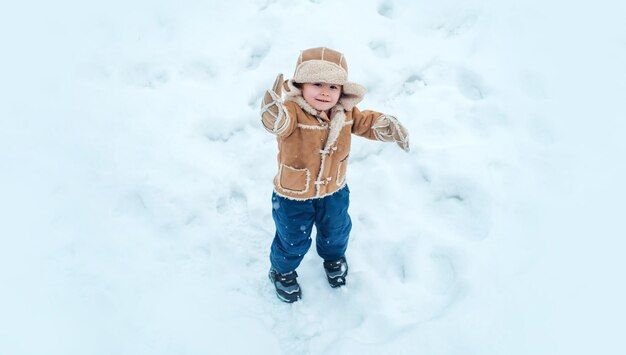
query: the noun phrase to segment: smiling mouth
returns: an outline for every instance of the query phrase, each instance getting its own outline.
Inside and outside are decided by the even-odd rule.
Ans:
[[[326,103],[332,102],[329,100],[327,101],[319,99],[315,99],[318,101]]]

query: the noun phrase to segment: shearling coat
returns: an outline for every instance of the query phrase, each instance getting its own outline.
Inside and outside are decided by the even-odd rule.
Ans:
[[[375,140],[381,139],[372,128],[377,120],[386,115],[370,110],[360,111],[349,98],[340,99],[338,104],[331,109],[330,118],[323,112],[318,112],[304,100],[299,89],[290,82],[284,82],[287,93],[284,105],[286,117],[285,126],[277,133],[278,151],[278,171],[274,179],[275,192],[283,197],[299,200],[326,197],[345,186],[352,134]]]

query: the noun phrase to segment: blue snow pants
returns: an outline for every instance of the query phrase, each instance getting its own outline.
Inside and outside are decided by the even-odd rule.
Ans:
[[[276,232],[271,246],[270,259],[272,267],[281,273],[293,271],[298,267],[311,245],[311,232],[314,224],[317,232],[316,241],[317,254],[325,260],[336,260],[345,255],[352,224],[348,212],[350,192],[347,185],[331,195],[321,198],[302,201],[292,200],[282,197],[273,192],[272,197],[273,210],[272,214],[276,227]]]

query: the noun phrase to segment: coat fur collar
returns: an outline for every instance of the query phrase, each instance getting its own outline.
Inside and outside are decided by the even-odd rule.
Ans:
[[[330,123],[330,129],[328,138],[325,144],[324,150],[327,151],[335,144],[343,127],[346,120],[345,112],[351,110],[360,101],[361,101],[365,92],[365,88],[361,87],[360,95],[343,93],[337,104],[331,109],[331,115],[332,119]],[[299,105],[304,111],[314,116],[319,116],[321,113],[306,102],[302,95],[302,91],[294,85],[293,80],[289,80],[284,83],[283,88],[286,95],[285,100],[288,101],[292,101]]]

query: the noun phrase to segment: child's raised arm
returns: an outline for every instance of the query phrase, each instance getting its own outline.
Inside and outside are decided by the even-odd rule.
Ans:
[[[281,136],[289,134],[295,126],[295,120],[292,120],[287,110],[284,105],[281,97],[283,81],[283,75],[279,73],[271,90],[267,90],[261,104],[261,120],[264,127],[270,133]]]
[[[409,143],[408,132],[396,118],[392,116],[369,110],[361,111],[355,106],[352,111],[352,115],[354,122],[352,130],[354,134],[368,138],[385,142],[396,142],[400,148],[407,152],[410,150]]]

